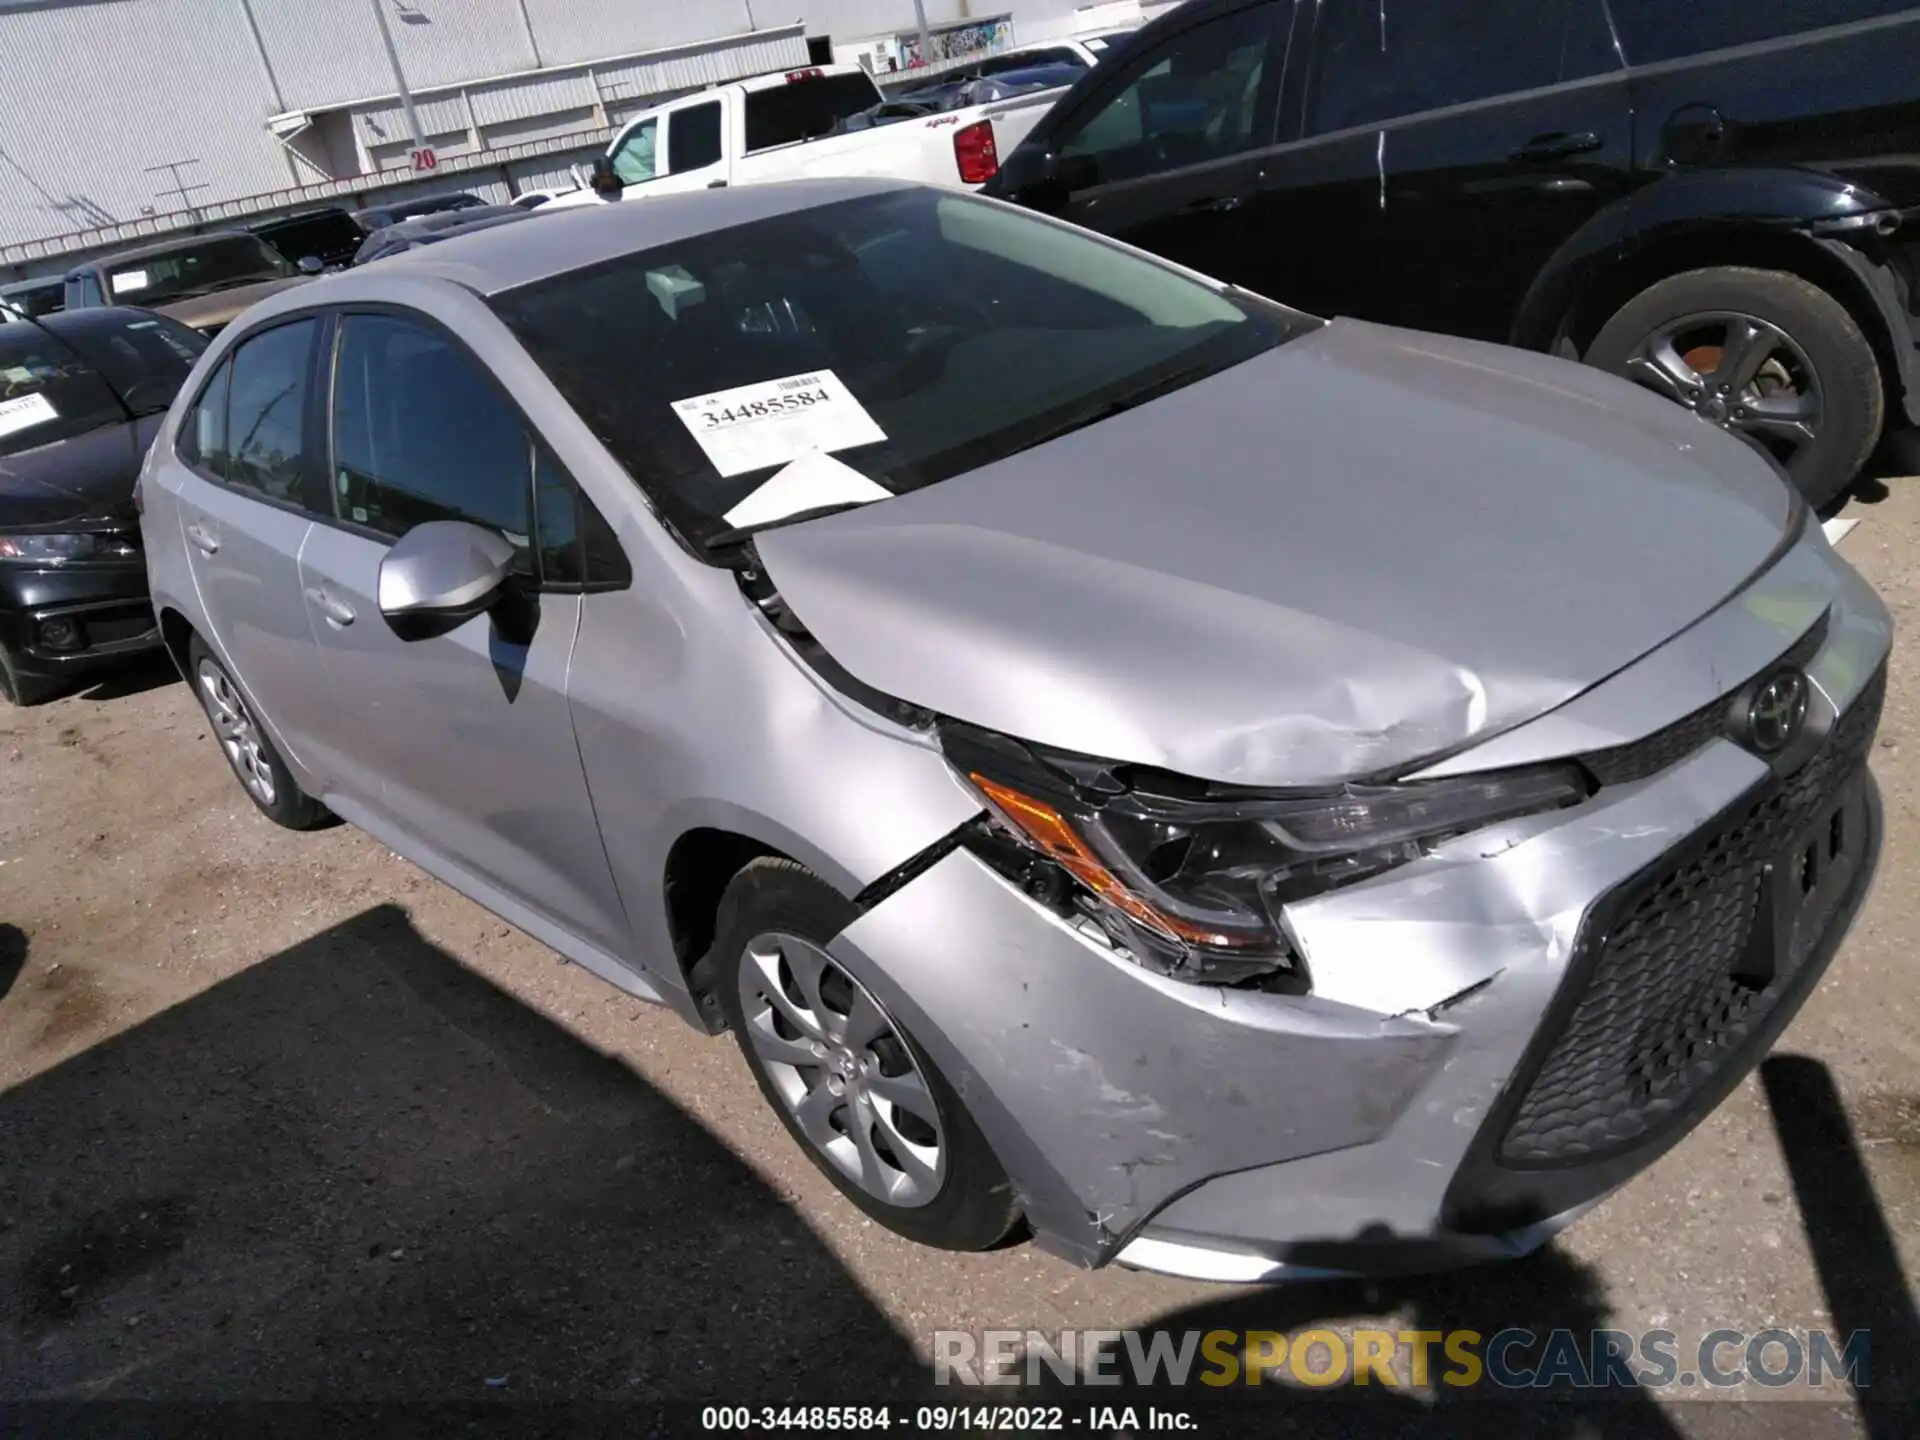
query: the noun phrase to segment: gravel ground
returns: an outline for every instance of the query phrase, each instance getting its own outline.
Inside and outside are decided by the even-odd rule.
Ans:
[[[1887,804],[1886,860],[1862,922],[1767,1066],[1670,1155],[1531,1261],[1394,1284],[1228,1289],[1115,1270],[1082,1273],[1025,1245],[968,1257],[918,1250],[865,1222],[791,1147],[731,1046],[615,993],[353,830],[289,835],[254,814],[217,755],[193,698],[163,665],[145,666],[82,694],[0,719],[0,1399],[437,1401],[528,1419],[514,1401],[879,1402],[927,1396],[935,1330],[1418,1328],[1674,1330],[1686,1347],[1712,1329],[1873,1330],[1872,1397],[1920,1396],[1909,1256],[1920,1241],[1919,876],[1920,668],[1912,662],[1920,555],[1920,481],[1896,481],[1855,500],[1845,552],[1881,590],[1903,624],[1875,770]],[[1201,1425],[1201,1433],[1338,1433],[1365,1418],[1404,1433],[1916,1434],[1910,1411],[1743,1386],[1706,1401],[1699,1387],[1618,1396],[1583,1420],[1573,1405],[1499,1409],[1413,1392],[1376,1406],[1308,1404],[1305,1391],[1267,1385]],[[1061,1392],[1068,1428],[1096,1429],[1084,1406],[1114,1393]]]

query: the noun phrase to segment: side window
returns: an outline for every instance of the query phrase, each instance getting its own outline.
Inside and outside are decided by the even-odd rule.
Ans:
[[[348,314],[341,321],[335,359],[332,400],[333,507],[338,518],[398,538],[415,525],[431,520],[464,519],[496,530],[525,550],[530,543],[531,443],[521,421],[477,363],[451,341],[424,325],[389,315]]]
[[[231,484],[281,502],[300,503],[305,497],[304,427],[316,321],[304,320],[275,327],[241,343],[232,357],[229,387],[226,479]]]
[[[676,111],[668,117],[668,172],[674,174],[700,169],[719,162],[722,157],[721,106],[718,100]]]
[[[1479,0],[1467,10],[1391,0],[1325,0],[1320,12],[1307,108],[1307,133],[1321,134],[1554,84],[1592,74],[1618,62],[1592,38],[1600,33],[1597,0]]]
[[[1684,5],[1671,0],[1611,0],[1611,8],[1629,64],[1648,64],[1791,35],[1805,30],[1892,15],[1912,8],[1913,0],[1822,0],[1816,5],[1804,0],[1689,0]]]
[[[1269,141],[1270,122],[1261,113],[1262,80],[1271,61],[1272,30],[1280,20],[1279,6],[1262,4],[1186,30],[1135,63],[1137,68],[1119,89],[1108,94],[1058,146],[1061,159],[1079,158],[1080,164],[1066,168],[1076,187],[1148,175],[1235,154]]]
[[[565,590],[622,588],[631,582],[631,571],[609,524],[543,445],[536,444],[534,466],[536,525],[540,581],[546,586]]]
[[[202,390],[190,413],[182,419],[177,435],[176,452],[180,459],[189,465],[224,479],[227,472],[227,427],[229,386],[232,364],[228,361],[222,363]]]
[[[630,132],[611,156],[611,166],[623,185],[631,185],[653,179],[656,173],[655,151],[658,123],[657,119],[649,119]]]

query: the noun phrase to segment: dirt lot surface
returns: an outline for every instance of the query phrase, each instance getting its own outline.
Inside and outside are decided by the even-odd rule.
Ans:
[[[925,1394],[935,1330],[1121,1328],[1349,1329],[1381,1316],[1396,1329],[1672,1329],[1686,1347],[1712,1329],[1873,1330],[1872,1395],[1911,1396],[1920,1341],[1908,1289],[1920,1236],[1920,711],[1920,479],[1871,488],[1842,551],[1882,590],[1903,626],[1876,768],[1887,806],[1886,859],[1863,921],[1768,1065],[1672,1154],[1531,1261],[1414,1281],[1234,1290],[1115,1270],[1084,1274],[1025,1245],[973,1257],[928,1252],[889,1237],[847,1206],[788,1143],[733,1049],[612,991],[349,828],[290,835],[256,816],[232,780],[189,692],[159,665],[36,709],[0,713],[0,1398],[473,1402],[480,1413],[530,1400],[836,1401],[855,1405]],[[1616,1398],[1582,1421],[1571,1408],[1510,1413],[1443,1392],[1398,1399],[1381,1414],[1415,1434],[1453,1415],[1460,1433],[1911,1434],[1912,1413],[1836,1401],[1746,1405],[1680,1387]],[[1234,1413],[1262,1433],[1338,1433],[1362,1413],[1269,1384]]]

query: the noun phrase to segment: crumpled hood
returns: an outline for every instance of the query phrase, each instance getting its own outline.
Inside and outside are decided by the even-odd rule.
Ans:
[[[0,458],[0,527],[38,528],[87,521],[127,519],[133,516],[132,493],[143,457],[166,416],[159,414],[99,428],[71,438]]]
[[[1248,363],[1037,448],[924,490],[759,537],[761,562],[796,616],[854,678],[903,700],[1029,741],[1223,782],[1265,786],[1313,785],[1389,771],[1540,715],[1633,661],[1729,597],[1777,549],[1793,506],[1786,484],[1747,446],[1661,400],[1589,368],[1495,346],[1339,320]]]

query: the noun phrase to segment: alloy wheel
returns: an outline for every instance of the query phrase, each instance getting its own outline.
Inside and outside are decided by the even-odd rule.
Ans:
[[[948,1149],[939,1113],[925,1074],[899,1031],[873,996],[814,943],[789,933],[765,933],[749,942],[741,959],[738,980],[746,1037],[800,1133],[843,1175],[865,1193],[889,1205],[912,1208],[928,1204],[939,1194],[947,1173]]]
[[[1623,364],[1625,376],[1761,448],[1787,468],[1817,440],[1824,409],[1819,376],[1801,346],[1780,327],[1750,315],[1726,310],[1694,313],[1666,322],[1645,336]]]
[[[238,778],[250,794],[264,806],[273,806],[276,797],[275,783],[259,730],[244,701],[224,670],[211,659],[202,659],[197,669],[197,679],[219,742]]]

